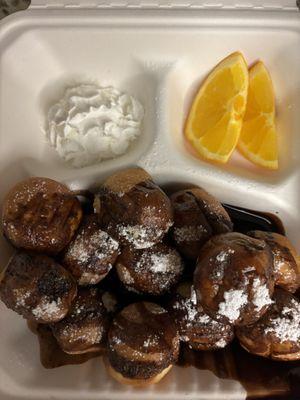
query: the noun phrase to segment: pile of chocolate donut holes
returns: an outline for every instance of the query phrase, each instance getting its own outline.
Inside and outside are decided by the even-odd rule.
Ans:
[[[132,168],[115,173],[93,192],[91,208],[83,207],[76,194],[60,183],[46,178],[29,178],[13,187],[4,200],[2,216],[3,232],[16,251],[0,275],[0,299],[10,308],[28,320],[47,325],[63,351],[70,354],[93,352],[105,347],[104,361],[109,372],[118,382],[140,385],[158,382],[177,361],[181,342],[198,351],[221,349],[236,337],[248,352],[278,360],[300,360],[300,300],[293,295],[300,283],[299,260],[294,248],[284,235],[251,230],[247,235],[235,232],[229,216],[218,200],[201,188],[194,187],[174,193],[169,197],[153,180],[147,172],[139,168]]]

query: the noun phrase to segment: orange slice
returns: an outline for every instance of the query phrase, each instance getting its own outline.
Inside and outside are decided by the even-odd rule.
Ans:
[[[199,90],[194,100],[186,122],[185,131],[185,135],[187,139],[199,155],[206,159],[226,163],[231,155],[238,141],[245,111],[248,87],[248,69],[242,53],[235,52],[220,62],[211,72],[205,80]]]
[[[271,78],[263,62],[259,61],[249,69],[249,84],[247,106],[240,138],[238,144],[238,148],[243,155],[249,160],[256,164],[267,168],[274,169],[278,169],[278,155],[277,134],[275,124],[275,98]]]

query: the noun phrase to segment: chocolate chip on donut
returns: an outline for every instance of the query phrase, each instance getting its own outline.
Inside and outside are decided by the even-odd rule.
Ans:
[[[247,325],[255,322],[265,313],[272,302],[271,298],[274,290],[273,261],[271,250],[265,242],[239,233],[228,233],[212,237],[201,250],[194,275],[194,285],[199,303],[203,306],[204,310],[213,318],[224,323],[230,323],[236,325]]]
[[[95,210],[99,216],[99,221],[104,230],[123,245],[130,245],[138,249],[148,248],[159,242],[168,231],[173,222],[173,214],[170,201],[167,196],[153,181],[150,175],[140,168],[131,168],[117,173],[106,180],[96,196],[95,201]]]
[[[13,310],[27,319],[35,321],[39,323],[49,323],[58,321],[64,318],[68,312],[77,290],[75,281],[68,271],[52,259],[47,256],[34,254],[29,254],[25,252],[17,252],[11,259],[3,274],[2,280],[0,282],[0,297],[7,307]]]
[[[171,368],[177,359],[179,351],[179,337],[175,326],[167,311],[156,303],[142,302],[129,305],[125,308],[115,317],[109,331],[108,338],[108,343],[107,368],[111,375],[121,383],[136,385],[144,385],[158,382]]]
[[[82,214],[81,206],[78,200],[66,186],[53,180],[46,178],[31,178],[20,182],[11,189],[4,200],[2,215],[3,229],[5,235],[15,247],[47,254],[52,255],[59,253],[71,240],[81,220]]]

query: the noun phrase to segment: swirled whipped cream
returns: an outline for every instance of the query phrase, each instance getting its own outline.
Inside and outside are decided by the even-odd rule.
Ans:
[[[127,151],[130,143],[140,135],[144,111],[143,107],[138,100],[126,93],[122,93],[118,89],[111,87],[102,88],[92,84],[84,84],[66,89],[63,98],[51,107],[48,112],[45,132],[48,140],[62,158],[74,167],[82,167],[98,163],[103,160],[114,158],[123,154]]]

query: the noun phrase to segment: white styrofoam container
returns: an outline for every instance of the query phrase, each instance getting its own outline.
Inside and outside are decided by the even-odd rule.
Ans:
[[[86,1],[79,3],[33,0],[31,9],[5,18],[0,25],[0,203],[7,191],[15,182],[30,175],[47,176],[67,183],[73,188],[83,188],[100,181],[115,170],[131,165],[140,165],[149,171],[160,184],[179,182],[187,182],[201,185],[224,202],[276,213],[282,218],[290,237],[300,251],[300,238],[298,234],[300,214],[300,16],[292,0],[272,1],[206,2],[182,0],[162,1]],[[235,50],[242,50],[250,64],[260,57],[265,61],[272,75],[276,93],[280,149],[280,172],[267,172],[253,166],[236,154],[228,165],[220,167],[208,164],[193,157],[185,148],[182,137],[182,126],[189,104],[200,81],[219,60]],[[175,368],[159,385],[143,390],[127,388],[111,380],[107,375],[100,360],[95,359],[79,366],[69,366],[53,370],[45,370],[40,366],[37,339],[30,333],[22,319],[0,304],[0,400],[37,399],[76,400],[111,399],[243,399],[246,393],[238,382],[218,379],[208,371]],[[67,85],[83,81],[116,86],[133,94],[143,102],[146,112],[143,136],[127,154],[115,160],[106,161],[99,165],[78,170],[66,166],[46,142],[41,132],[46,108],[61,95]],[[4,265],[11,250],[2,238],[0,248],[0,265]]]

